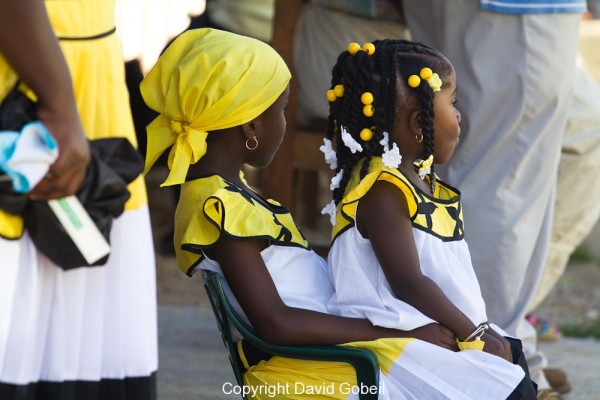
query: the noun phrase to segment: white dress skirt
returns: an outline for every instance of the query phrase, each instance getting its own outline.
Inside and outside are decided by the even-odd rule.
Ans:
[[[123,213],[113,221],[110,237],[111,252],[106,265],[63,270],[37,250],[27,232],[21,229],[20,218],[0,210],[0,399],[5,400],[156,400],[156,373],[158,366],[155,265],[154,252],[144,179],[140,176],[129,185],[130,197]],[[53,0],[46,2],[46,8],[68,64],[71,71],[78,106],[84,130],[89,138],[126,137],[135,145],[136,141],[129,105],[119,38],[114,34],[114,1],[100,0]],[[0,100],[10,90],[17,78],[0,55]]]

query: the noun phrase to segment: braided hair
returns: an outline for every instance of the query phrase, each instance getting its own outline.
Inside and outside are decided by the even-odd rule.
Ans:
[[[382,155],[383,149],[379,142],[384,138],[384,132],[388,132],[391,146],[395,122],[400,103],[406,101],[412,96],[416,96],[421,107],[421,128],[423,136],[423,160],[434,154],[434,120],[433,91],[424,78],[416,88],[408,87],[407,81],[409,76],[416,74],[424,67],[429,67],[443,79],[450,75],[452,68],[449,62],[440,52],[421,43],[404,40],[380,40],[372,42],[376,50],[372,55],[360,50],[351,55],[349,51],[341,52],[332,70],[331,90],[338,85],[343,85],[343,95],[330,103],[328,122],[327,138],[335,143],[337,162],[337,173],[343,170],[338,187],[333,192],[333,199],[336,205],[341,201],[355,166],[362,161],[360,173],[361,180],[367,174],[372,157]],[[373,93],[374,114],[370,117],[364,115],[361,95],[365,92]],[[342,141],[342,126],[362,148],[362,152],[353,153]],[[360,131],[370,127],[374,135],[367,141],[360,138]],[[432,193],[435,185],[435,176],[433,165],[429,177]]]

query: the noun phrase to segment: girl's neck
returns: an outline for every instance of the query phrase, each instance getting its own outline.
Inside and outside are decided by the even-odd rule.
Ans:
[[[190,167],[187,176],[189,180],[212,175],[218,175],[240,186],[245,186],[240,177],[240,172],[243,164],[234,162],[234,160],[229,159],[226,157],[216,157],[210,156],[207,151],[207,154],[195,164],[190,165]]]
[[[427,183],[421,179],[414,165],[414,160],[407,160],[403,159],[401,164],[398,169],[412,182],[412,184],[416,186],[421,190],[426,193],[431,194],[431,189]]]
[[[203,157],[196,163],[191,165],[187,174],[188,180],[200,177],[214,175],[218,175],[238,185],[243,185],[240,176],[240,172],[245,161],[243,155],[244,150],[240,127],[234,127],[209,133],[207,140],[207,150]]]

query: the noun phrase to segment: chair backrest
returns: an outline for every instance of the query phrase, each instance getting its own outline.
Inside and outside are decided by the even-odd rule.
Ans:
[[[203,271],[204,284],[224,344],[228,352],[228,356],[238,385],[243,386],[243,381],[244,367],[239,358],[237,350],[237,343],[233,336],[232,331],[233,326],[231,319],[236,315],[225,295],[219,276],[215,272]],[[244,323],[240,319],[238,323]]]
[[[255,332],[237,313],[227,298],[219,274],[204,270],[203,274],[204,284],[225,346],[228,352],[229,357],[237,383],[242,386],[245,369],[237,353],[237,343],[232,334],[232,329],[235,328],[243,338],[262,351],[274,355],[291,358],[344,362],[349,363],[356,370],[357,384],[360,388],[378,388],[379,382],[379,368],[376,356],[368,349],[330,345],[320,346],[289,346],[275,345],[264,342]],[[360,400],[376,400],[378,396],[378,390],[366,390],[358,395]]]

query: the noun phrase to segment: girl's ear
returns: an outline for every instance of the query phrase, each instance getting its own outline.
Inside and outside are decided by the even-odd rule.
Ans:
[[[409,117],[409,126],[412,134],[420,133],[422,129],[421,126],[422,126],[421,111],[419,110],[414,110],[410,112]]]
[[[256,119],[250,121],[244,124],[242,124],[242,129],[245,139],[249,139],[253,138],[257,136],[258,132],[262,127],[262,122],[260,119],[256,118]]]

